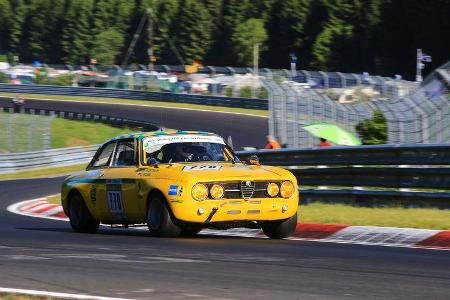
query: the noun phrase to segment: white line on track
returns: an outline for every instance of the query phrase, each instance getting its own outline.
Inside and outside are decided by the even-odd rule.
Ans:
[[[129,300],[131,299],[121,298],[116,298],[97,296],[87,295],[81,294],[61,293],[57,292],[41,291],[24,289],[4,288],[0,287],[0,293],[12,293],[28,295],[36,296],[53,297],[69,299],[79,299],[102,300]]]
[[[216,113],[231,114],[247,116],[264,118],[268,118],[268,116],[263,116],[254,114],[234,112],[223,111],[219,111],[204,109],[187,108],[177,107],[170,107],[159,105],[148,104],[142,103],[144,104],[124,103],[111,102],[93,101],[70,100],[53,99],[33,98],[28,98],[26,99],[33,100],[55,101],[66,102],[84,103],[91,104],[89,103],[99,104],[122,105],[126,106],[151,107],[170,109],[186,110],[191,111],[211,112]],[[119,100],[136,101],[144,101],[146,100],[123,99],[116,98]]]

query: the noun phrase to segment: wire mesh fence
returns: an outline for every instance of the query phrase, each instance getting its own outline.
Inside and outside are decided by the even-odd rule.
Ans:
[[[6,113],[0,112],[0,153],[13,153],[46,150],[51,148],[51,126],[54,116],[44,116],[24,114],[14,113]]]
[[[372,117],[375,110],[381,111],[386,119],[388,130],[388,143],[394,144],[409,143],[441,143],[450,142],[450,96],[449,92],[450,62],[432,73],[420,86],[414,83],[374,76],[351,74],[300,71],[296,77],[288,77],[286,73],[278,73],[270,78],[266,77],[263,81],[265,87],[269,92],[269,133],[274,136],[287,147],[310,147],[318,144],[318,140],[301,127],[311,124],[322,122],[337,124],[355,134],[355,126],[362,121]]]

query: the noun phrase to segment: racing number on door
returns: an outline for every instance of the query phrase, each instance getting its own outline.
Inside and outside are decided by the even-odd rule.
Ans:
[[[121,191],[108,191],[107,194],[107,198],[109,207],[111,212],[116,213],[122,213],[123,211],[123,206],[122,202]]]

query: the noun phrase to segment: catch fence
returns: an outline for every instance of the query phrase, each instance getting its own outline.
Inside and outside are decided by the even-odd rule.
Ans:
[[[290,80],[283,74],[264,79],[264,85],[269,92],[269,132],[273,135],[287,147],[310,147],[317,144],[318,140],[301,127],[311,124],[323,122],[336,124],[356,134],[355,126],[365,120],[372,118],[374,111],[381,111],[386,119],[388,131],[387,143],[392,144],[417,143],[441,143],[450,142],[450,61],[432,73],[421,85],[409,90],[405,93],[389,93],[385,83],[357,80],[352,81],[353,87],[335,89],[317,88]],[[334,86],[328,80],[326,86]],[[342,76],[342,80],[348,77]]]

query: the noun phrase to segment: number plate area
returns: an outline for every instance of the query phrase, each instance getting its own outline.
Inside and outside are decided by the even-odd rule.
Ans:
[[[122,193],[121,188],[121,184],[113,183],[109,184],[108,183],[106,187],[107,191],[107,200],[109,211],[112,213],[120,213],[120,214],[124,212],[123,201]]]

